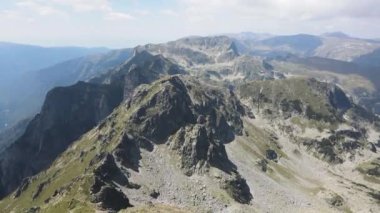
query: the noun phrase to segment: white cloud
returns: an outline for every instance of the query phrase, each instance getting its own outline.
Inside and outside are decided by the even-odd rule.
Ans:
[[[39,1],[32,1],[28,0],[30,1],[21,1],[16,3],[16,6],[20,9],[27,10],[31,12],[35,13],[42,16],[57,15],[62,16],[66,15],[66,13],[62,11],[51,6],[47,5],[44,4]],[[18,12],[16,9],[14,12]]]
[[[136,9],[138,10],[134,10],[133,13],[139,16],[146,16],[151,15],[151,12],[148,10]]]
[[[257,16],[264,16],[270,18],[282,18],[295,20],[303,17],[305,19],[318,19],[340,17],[360,18],[371,17],[375,17],[380,18],[380,10],[378,6],[378,0],[307,0],[227,0],[223,1],[219,0],[182,0],[185,6],[187,15],[191,16],[204,17],[208,17],[211,15],[222,14],[238,16],[238,17]]]
[[[38,40],[44,42],[48,39],[59,42],[58,37],[64,43],[68,41],[75,42],[83,42],[95,45],[104,45],[130,42],[134,44],[141,44],[151,42],[160,42],[190,35],[205,35],[246,31],[261,32],[276,34],[286,34],[305,33],[318,34],[328,31],[343,31],[354,36],[371,37],[380,37],[380,17],[379,0],[240,0],[154,0],[149,1],[133,0],[7,0],[13,2],[10,6],[0,11],[0,27],[4,29],[0,35],[0,40],[18,38],[26,40]]]
[[[78,12],[98,11],[111,11],[112,9],[108,0],[52,0],[50,1],[59,5],[68,6]]]
[[[105,19],[108,20],[133,20],[135,19],[132,15],[125,13],[118,12],[108,11],[105,16]]]
[[[64,7],[68,8],[70,10],[79,14],[82,14],[86,12],[95,12],[101,14],[105,20],[132,20],[136,18],[130,14],[114,10],[111,5],[109,0],[20,0],[15,4],[21,8],[28,9],[31,11],[43,16],[52,15],[63,15],[67,14],[63,11]]]
[[[177,12],[171,9],[162,9],[164,10],[160,10],[160,14],[166,15],[169,16],[178,17],[180,14]]]

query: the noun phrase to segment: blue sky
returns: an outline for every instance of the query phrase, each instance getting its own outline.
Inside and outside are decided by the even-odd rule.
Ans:
[[[249,31],[261,33],[286,34],[305,33],[318,34],[334,31],[343,31],[354,36],[370,38],[375,37],[380,37],[380,5],[377,0],[305,0],[301,1],[297,0],[45,0],[1,0],[0,5],[0,41],[37,44],[47,46],[64,46],[68,45],[85,46],[130,47],[139,44],[163,42],[190,35],[208,35]]]

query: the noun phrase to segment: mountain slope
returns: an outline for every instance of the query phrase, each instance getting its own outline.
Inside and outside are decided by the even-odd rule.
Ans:
[[[191,196],[190,190],[197,194],[204,190],[190,187],[185,183],[190,180],[194,186],[198,185],[192,177],[205,179],[196,181],[219,181],[221,185],[213,184],[215,192],[223,196],[228,196],[222,199],[234,199],[242,203],[248,203],[252,197],[244,180],[238,174],[235,167],[230,164],[224,148],[224,143],[232,140],[235,133],[239,133],[242,124],[238,116],[242,112],[235,110],[242,110],[234,95],[205,86],[198,85],[197,81],[171,77],[156,82],[151,85],[141,87],[134,94],[130,100],[123,104],[100,125],[86,134],[72,146],[46,171],[26,181],[23,187],[14,194],[16,198],[8,197],[0,203],[2,209],[19,211],[31,208],[37,209],[43,212],[58,211],[69,208],[74,211],[84,211],[97,207],[101,209],[118,210],[140,202],[136,200],[132,203],[127,197],[140,197],[141,201],[159,199],[168,201],[172,198],[166,192],[177,190],[182,192],[184,196]],[[215,207],[222,208],[224,203],[215,198],[211,206],[192,196],[192,199],[200,205],[196,208],[202,211],[206,209]],[[155,175],[156,180],[166,177],[160,175],[172,175],[172,185],[160,185],[149,177],[164,168],[168,173],[163,171]],[[158,159],[159,155],[167,164],[158,164],[154,160],[147,163],[146,158]],[[145,190],[158,190],[156,195],[147,196]],[[207,175],[211,172],[218,176],[214,177]],[[113,196],[114,200],[108,200],[106,196]],[[183,205],[193,205],[188,200]],[[205,195],[207,199],[211,199],[211,195]],[[168,118],[179,118],[175,121]],[[158,109],[161,113],[155,114]],[[187,139],[183,141],[185,134]]]

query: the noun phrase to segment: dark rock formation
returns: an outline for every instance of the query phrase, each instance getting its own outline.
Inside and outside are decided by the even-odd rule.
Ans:
[[[116,159],[121,162],[122,165],[135,171],[138,171],[140,158],[141,160],[140,148],[142,148],[148,151],[152,151],[153,150],[153,146],[151,142],[144,138],[136,136],[133,136],[129,134],[124,134],[120,142],[116,148],[114,152]]]
[[[94,171],[94,176],[98,177],[107,182],[111,182],[113,181],[123,186],[127,186],[129,184],[128,179],[125,175],[116,164],[114,158],[111,154],[107,154],[101,163]]]
[[[311,149],[315,150],[317,155],[323,159],[331,163],[343,163],[346,153],[355,154],[356,150],[366,145],[360,140],[363,138],[363,133],[357,131],[349,130],[342,130],[335,132],[327,138],[324,138],[320,140],[308,140],[303,142],[304,145],[308,147],[309,151]]]
[[[246,182],[247,181],[240,176],[241,175],[235,174],[232,179],[225,180],[222,186],[233,199],[238,202],[244,204],[248,204],[253,198],[252,194],[250,193],[250,189]]]
[[[160,196],[160,192],[155,190],[152,190],[149,195],[153,198],[156,199]]]
[[[27,189],[31,181],[31,178],[25,178],[21,183],[20,185],[15,192],[13,198],[18,198],[21,194],[21,193]]]
[[[195,123],[196,119],[190,107],[192,104],[186,88],[184,84],[179,77],[172,77],[161,82],[158,88],[160,91],[154,91],[151,87],[149,91],[143,90],[138,92],[131,100],[131,102],[139,102],[144,101],[144,98],[151,96],[146,102],[142,102],[137,111],[137,112],[132,115],[132,122],[137,125],[136,130],[149,139],[158,143],[164,142],[169,136],[176,132],[179,128],[187,123]]]
[[[277,154],[274,150],[270,149],[269,149],[267,150],[266,151],[266,158],[269,160],[277,161],[278,156]]]
[[[35,190],[32,196],[32,199],[35,200],[40,194],[44,188],[48,185],[50,181],[48,180],[46,181],[45,181],[39,184],[37,187],[36,192]]]
[[[327,200],[327,202],[331,205],[335,207],[338,207],[343,206],[344,202],[344,200],[341,196],[337,195],[334,195],[333,197]]]
[[[108,185],[104,185],[100,187],[100,188],[97,192],[93,192],[93,197],[92,202],[97,203],[98,203],[101,208],[107,210],[117,211],[133,206],[129,203],[129,199],[120,191]]]
[[[120,191],[114,182],[120,185],[125,186],[129,186],[128,178],[125,175],[116,164],[114,157],[110,154],[105,154],[102,160],[98,164],[93,173],[94,175],[94,182],[90,188],[91,198],[91,202],[98,203],[101,208],[107,210],[118,211],[125,208],[133,206],[129,202],[129,200],[124,193]]]

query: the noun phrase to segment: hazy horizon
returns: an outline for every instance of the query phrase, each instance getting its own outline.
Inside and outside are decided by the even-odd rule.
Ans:
[[[5,0],[0,3],[0,26],[2,30],[0,41],[47,46],[74,46],[118,48],[135,46],[139,44],[164,42],[192,35],[206,36],[227,33],[247,32],[266,33],[281,35],[297,34],[301,33],[318,35],[327,32],[342,31],[354,37],[367,38],[380,38],[380,30],[377,24],[380,20],[380,12],[377,8],[378,1],[374,0],[355,1],[351,0],[338,0],[334,1],[322,0],[308,0],[301,2],[294,0],[258,0],[254,1],[242,0],[230,0],[226,1],[212,0],[207,1],[197,0],[159,0],[155,1],[125,0],[17,0]]]
[[[250,32],[246,31],[248,32],[233,32],[216,34],[194,35],[187,35],[182,37],[174,38],[170,40],[165,40],[154,42],[146,41],[148,42],[143,43],[139,43],[133,44],[130,46],[116,46],[94,45],[90,45],[88,46],[79,44],[61,45],[48,45],[41,43],[25,43],[12,41],[8,41],[0,40],[0,43],[6,43],[20,45],[24,45],[37,46],[45,48],[70,48],[70,47],[74,48],[78,47],[79,48],[101,48],[114,49],[133,48],[139,45],[143,45],[151,43],[165,43],[171,41],[177,40],[183,38],[189,37],[206,36],[204,37],[211,36],[218,36],[239,34],[244,33],[265,34],[271,35],[274,36],[288,36],[304,34],[316,36],[323,36],[323,34],[332,33],[343,33],[352,38],[357,39],[368,39],[379,40],[379,38],[371,37],[359,37],[351,36],[351,35],[344,32],[338,31],[330,32],[326,32],[319,34],[298,33],[286,34],[274,34],[262,32],[258,33],[254,32]]]

